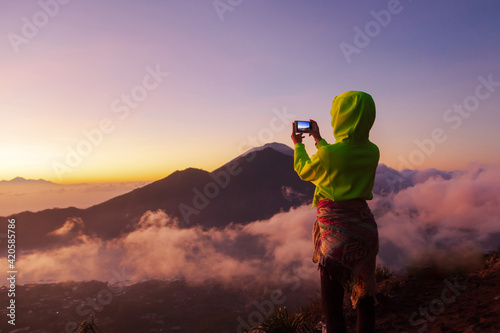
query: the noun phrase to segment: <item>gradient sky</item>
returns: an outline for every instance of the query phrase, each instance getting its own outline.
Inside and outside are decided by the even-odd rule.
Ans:
[[[465,169],[470,162],[500,164],[500,133],[497,128],[500,118],[500,84],[478,88],[480,99],[476,98],[479,76],[500,83],[499,1],[350,1],[244,0],[233,6],[222,0],[227,11],[217,13],[213,1],[133,1],[127,0],[95,1],[42,0],[38,1],[3,1],[0,16],[0,111],[3,126],[0,135],[0,180],[18,176],[67,183],[78,182],[156,180],[176,170],[194,166],[210,171],[252,147],[275,141],[292,146],[290,135],[292,119],[316,119],[326,140],[333,143],[329,113],[333,97],[347,90],[364,90],[374,97],[377,107],[377,118],[370,139],[380,147],[382,162],[396,169],[413,168]],[[348,44],[358,49],[347,60],[340,46]],[[68,151],[79,149],[83,158],[68,161]],[[387,12],[388,5],[393,12],[390,17],[380,13],[381,23],[376,23],[373,13]],[[471,111],[453,112],[453,105],[465,104]],[[157,81],[147,75],[152,71],[160,72]],[[369,42],[356,34],[360,30],[368,34]],[[139,98],[126,101],[124,96],[133,94]],[[94,133],[92,144],[84,132]],[[313,153],[315,148],[307,141],[308,152]],[[429,144],[434,130],[437,143]],[[278,113],[293,114],[280,120]],[[414,140],[424,142],[420,149]]]

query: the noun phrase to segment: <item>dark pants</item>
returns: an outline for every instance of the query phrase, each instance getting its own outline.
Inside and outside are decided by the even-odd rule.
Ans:
[[[326,317],[327,333],[346,333],[346,328],[343,313],[344,287],[334,278],[331,278],[330,275],[326,269],[321,269],[321,290],[323,311],[324,311]],[[375,321],[374,298],[370,296],[366,296],[359,300],[357,306],[357,333],[363,333],[374,332]]]

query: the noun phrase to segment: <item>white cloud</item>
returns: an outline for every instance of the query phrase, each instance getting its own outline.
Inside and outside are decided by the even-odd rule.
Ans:
[[[63,225],[59,228],[48,233],[48,235],[62,236],[67,234],[75,229],[81,229],[83,226],[83,222],[81,218],[77,218],[73,217],[74,218],[68,218]]]

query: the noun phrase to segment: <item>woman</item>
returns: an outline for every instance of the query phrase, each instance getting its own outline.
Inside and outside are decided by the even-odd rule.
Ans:
[[[318,151],[310,159],[302,142],[303,134],[293,131],[292,138],[294,145],[294,168],[302,180],[309,181],[316,185],[313,201],[313,206],[317,207],[317,216],[313,230],[314,252],[313,261],[318,262],[321,275],[321,288],[323,309],[325,313],[328,332],[346,332],[342,308],[345,289],[350,290],[353,307],[357,309],[357,332],[373,332],[375,324],[374,306],[376,289],[375,272],[375,262],[378,251],[378,235],[376,223],[365,200],[373,199],[372,190],[379,158],[378,146],[369,141],[369,132],[375,120],[375,105],[371,95],[357,91],[348,91],[334,98],[331,112],[333,132],[336,140],[335,144],[329,144],[321,137],[317,123],[311,119],[313,125],[309,135],[314,138]]]

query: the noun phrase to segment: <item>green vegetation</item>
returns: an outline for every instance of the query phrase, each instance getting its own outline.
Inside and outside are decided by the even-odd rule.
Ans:
[[[312,321],[312,317],[304,312],[300,312],[290,315],[289,316],[288,311],[285,306],[284,308],[280,308],[274,313],[267,318],[262,325],[257,328],[260,332],[269,333],[303,333],[310,332],[314,328],[317,323]]]
[[[376,282],[378,283],[385,280],[390,278],[394,276],[394,273],[391,272],[388,267],[384,266],[382,267],[376,267],[375,274]]]
[[[72,332],[79,333],[102,333],[97,327],[94,322],[94,318],[91,314]]]

